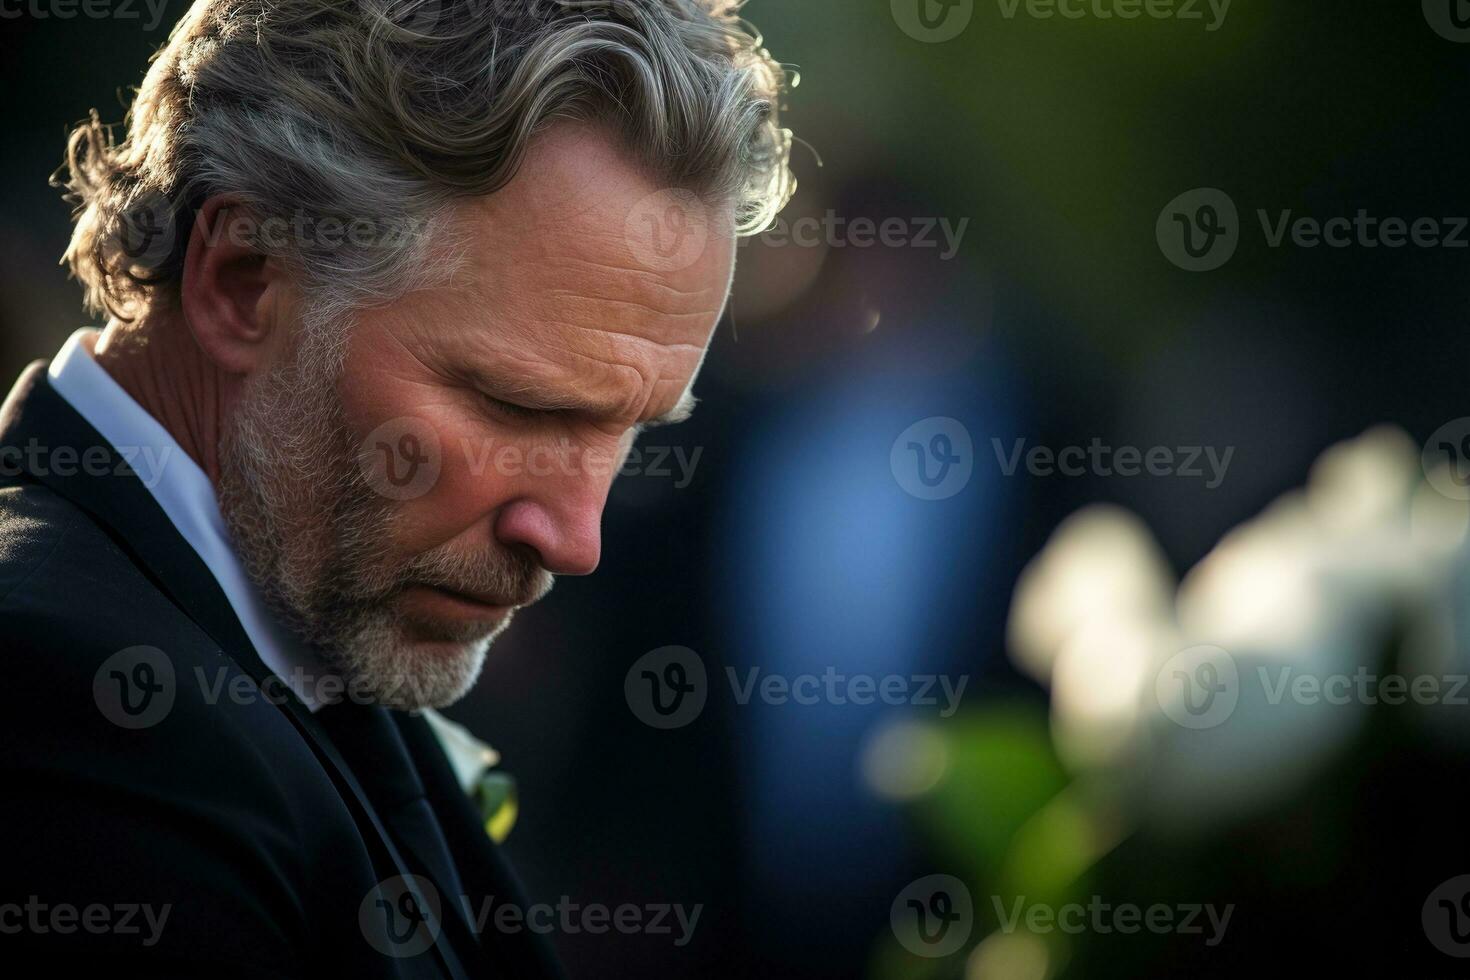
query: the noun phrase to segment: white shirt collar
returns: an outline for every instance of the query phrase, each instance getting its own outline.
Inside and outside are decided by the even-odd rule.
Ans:
[[[127,460],[172,523],[211,571],[264,664],[287,684],[313,713],[322,705],[313,692],[313,681],[320,681],[328,672],[318,657],[273,618],[231,547],[211,480],[162,425],[140,405],[92,358],[92,348],[101,331],[84,327],[72,334],[48,367],[49,384]]]

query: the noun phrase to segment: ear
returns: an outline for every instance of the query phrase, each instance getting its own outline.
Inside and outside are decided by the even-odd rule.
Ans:
[[[253,243],[258,223],[233,197],[218,195],[205,200],[196,218],[187,247],[180,288],[182,316],[203,353],[227,374],[250,374],[266,362],[284,324],[279,323],[289,282],[279,262],[256,249]]]

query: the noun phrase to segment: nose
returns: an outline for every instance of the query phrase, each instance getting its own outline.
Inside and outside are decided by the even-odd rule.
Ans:
[[[560,500],[557,505],[547,505],[533,498],[519,498],[502,507],[497,516],[494,529],[496,537],[503,545],[533,549],[544,568],[556,575],[587,575],[595,570],[600,560],[600,523],[605,495],[586,494],[583,500]]]

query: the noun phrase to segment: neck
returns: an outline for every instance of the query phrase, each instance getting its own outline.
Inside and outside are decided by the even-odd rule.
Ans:
[[[128,325],[112,319],[91,348],[95,360],[134,400],[156,419],[217,486],[219,478],[218,448],[227,382],[222,372],[201,350],[180,316],[153,316]]]

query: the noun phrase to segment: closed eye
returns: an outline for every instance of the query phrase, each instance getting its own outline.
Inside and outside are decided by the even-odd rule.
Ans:
[[[489,406],[496,412],[508,418],[520,420],[528,420],[537,418],[546,413],[541,410],[531,408],[504,400],[488,394],[481,395]]]

